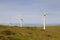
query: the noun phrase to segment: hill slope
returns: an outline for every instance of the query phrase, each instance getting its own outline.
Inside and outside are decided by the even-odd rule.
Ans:
[[[24,27],[21,28],[16,26],[15,27],[11,26],[4,26],[0,25],[0,40],[60,40],[60,26],[50,27],[46,27],[46,30],[44,31],[43,32],[42,27],[29,27],[31,28],[27,27],[26,28]]]

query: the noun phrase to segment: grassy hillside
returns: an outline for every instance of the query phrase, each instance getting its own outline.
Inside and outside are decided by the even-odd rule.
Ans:
[[[44,31],[43,32],[42,27],[29,27],[31,28],[27,27],[26,28],[24,27],[21,28],[16,26],[15,27],[13,26],[4,26],[0,25],[0,40],[60,40],[60,26],[51,27],[53,26],[49,27],[46,27],[46,30]]]

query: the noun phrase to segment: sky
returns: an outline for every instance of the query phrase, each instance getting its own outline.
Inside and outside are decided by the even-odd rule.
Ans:
[[[41,17],[42,13],[46,13],[46,24],[60,24],[60,0],[0,0],[0,24],[3,23],[19,23],[20,21],[19,22],[20,18],[23,18],[23,23],[27,23],[36,24],[34,23],[38,24],[42,24],[43,23],[42,19],[42,15]],[[18,19],[18,20],[17,21],[17,19]]]

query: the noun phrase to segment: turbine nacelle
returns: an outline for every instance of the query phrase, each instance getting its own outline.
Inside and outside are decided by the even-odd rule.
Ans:
[[[41,15],[43,17],[44,17],[48,14],[42,12]]]

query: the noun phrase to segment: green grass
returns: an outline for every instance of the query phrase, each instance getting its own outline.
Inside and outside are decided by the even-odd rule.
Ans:
[[[45,32],[42,28],[43,27],[23,27],[11,26],[6,26],[0,25],[0,40],[60,40],[60,26],[54,26],[46,27],[46,28]]]

